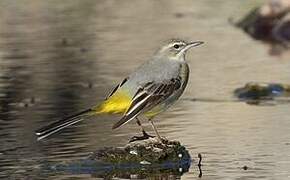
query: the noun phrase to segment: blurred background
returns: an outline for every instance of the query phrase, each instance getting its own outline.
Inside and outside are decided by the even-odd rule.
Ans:
[[[206,42],[203,46],[190,51],[187,56],[191,71],[188,87],[179,102],[165,113],[157,117],[155,122],[161,134],[170,139],[179,141],[188,148],[194,161],[188,173],[182,174],[181,179],[198,179],[197,153],[203,154],[203,179],[286,179],[290,177],[290,133],[289,104],[253,105],[234,100],[233,91],[249,82],[290,83],[290,56],[288,52],[274,56],[270,52],[269,44],[255,40],[231,23],[229,19],[237,22],[253,9],[262,5],[266,1],[260,0],[142,0],[135,1],[129,0],[83,0],[67,1],[49,0],[45,1],[23,0],[1,0],[0,5],[0,163],[0,179],[97,179],[93,174],[74,174],[42,172],[40,168],[43,161],[60,162],[85,158],[91,152],[103,146],[121,146],[127,143],[129,138],[139,133],[139,128],[133,122],[115,131],[111,131],[112,124],[118,120],[119,116],[101,116],[66,129],[62,132],[43,141],[37,141],[34,132],[38,128],[66,116],[87,108],[100,102],[114,86],[138,66],[149,59],[155,51],[169,39],[180,38],[188,41],[199,40]],[[201,101],[193,99],[210,99],[219,101]],[[168,179],[180,178],[168,175]],[[145,122],[147,130],[152,130]]]

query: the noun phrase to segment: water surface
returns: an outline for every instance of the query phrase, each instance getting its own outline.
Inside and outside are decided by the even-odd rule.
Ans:
[[[197,0],[193,1],[181,0],[177,1],[149,0],[130,1],[126,0],[88,1],[90,0],[62,1],[53,0],[45,1],[20,0],[12,1],[5,0],[0,2],[0,130],[0,177],[15,179],[96,179],[90,174],[49,173],[39,170],[43,162],[59,162],[82,159],[95,149],[107,146],[123,146],[129,138],[140,131],[134,122],[114,131],[111,130],[112,124],[118,120],[118,116],[100,116],[67,129],[59,134],[43,141],[37,142],[34,132],[38,128],[60,118],[84,109],[101,101],[107,93],[112,88],[137,66],[148,60],[161,44],[171,38],[182,38],[188,40],[204,40],[206,44],[191,51],[187,56],[191,69],[189,84],[182,98],[176,105],[155,120],[161,134],[173,140],[179,140],[187,147],[194,160],[189,172],[182,175],[180,179],[198,179],[197,154],[203,154],[203,179],[286,179],[290,177],[290,137],[289,104],[270,106],[255,106],[240,102],[231,102],[233,90],[250,81],[289,83],[290,62],[288,56],[276,57],[269,56],[267,45],[251,39],[241,31],[231,26],[228,22],[229,17],[239,18],[251,8],[257,5],[262,1]],[[222,99],[226,101],[213,102],[189,101],[194,98]],[[146,129],[152,130],[147,123]],[[247,170],[242,169],[247,166]]]

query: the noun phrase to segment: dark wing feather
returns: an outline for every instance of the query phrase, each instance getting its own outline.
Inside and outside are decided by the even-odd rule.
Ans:
[[[73,115],[60,120],[53,123],[40,129],[36,131],[36,135],[38,136],[38,140],[40,140],[49,136],[67,127],[77,123],[85,119],[85,117],[86,117],[90,116],[90,112],[94,111],[92,109],[88,109]]]
[[[140,114],[144,109],[148,109],[152,108],[160,103],[164,100],[171,96],[175,91],[181,87],[181,79],[182,78],[178,77],[169,80],[162,83],[158,83],[152,82],[147,83],[138,89],[132,100],[132,102],[130,106],[124,116],[115,124],[114,123],[113,129],[115,129],[123,125],[131,120]]]
[[[120,83],[107,95],[106,100],[110,97],[122,86],[127,82],[128,78],[126,78]]]

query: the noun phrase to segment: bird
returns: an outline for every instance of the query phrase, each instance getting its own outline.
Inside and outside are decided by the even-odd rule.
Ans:
[[[204,43],[203,41],[198,41],[188,42],[178,39],[172,39],[164,45],[155,53],[151,59],[140,66],[128,76],[121,81],[107,96],[102,102],[97,105],[73,115],[57,121],[39,129],[35,132],[39,140],[43,139],[63,129],[86,119],[91,116],[95,116],[103,114],[122,114],[121,118],[112,127],[112,129],[116,129],[135,119],[143,134],[141,137],[133,136],[132,141],[154,137],[148,134],[144,129],[139,118],[141,116],[147,118],[153,129],[159,141],[162,142],[162,138],[158,132],[153,120],[155,116],[163,112],[176,102],[183,93],[187,85],[189,77],[189,66],[185,58],[186,52],[191,48],[196,47]]]

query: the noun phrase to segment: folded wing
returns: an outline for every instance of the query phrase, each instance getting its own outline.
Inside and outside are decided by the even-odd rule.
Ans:
[[[136,117],[137,116],[145,110],[148,110],[154,107],[162,102],[173,94],[177,90],[181,87],[181,79],[178,75],[178,77],[167,80],[161,83],[152,81],[147,83],[140,87],[134,96],[132,100],[132,102],[130,106],[124,115],[113,127],[113,129],[115,129],[125,124]]]

